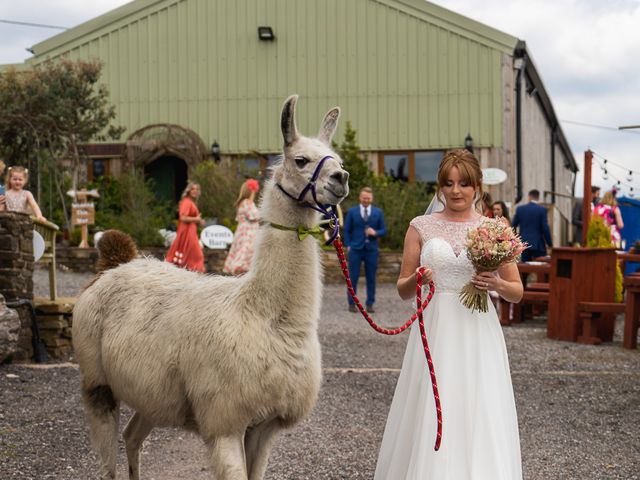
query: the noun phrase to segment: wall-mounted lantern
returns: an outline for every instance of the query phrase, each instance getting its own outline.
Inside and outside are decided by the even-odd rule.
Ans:
[[[470,134],[471,133],[468,133],[464,140],[464,146],[466,150],[473,153],[473,139]]]
[[[213,145],[212,143],[211,150],[212,156],[215,162],[219,164],[220,158],[220,147],[217,141],[214,140]]]
[[[271,27],[269,26],[259,26],[258,29],[258,36],[261,41],[271,41],[275,40],[275,36],[273,31]]]

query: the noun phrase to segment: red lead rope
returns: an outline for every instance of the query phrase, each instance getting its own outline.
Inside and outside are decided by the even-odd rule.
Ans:
[[[337,254],[343,275],[345,279],[348,291],[360,312],[374,330],[385,335],[396,335],[404,331],[418,318],[422,341],[430,375],[433,391],[436,410],[437,424],[437,430],[434,450],[439,450],[442,437],[442,411],[434,367],[428,344],[423,318],[423,311],[427,307],[435,292],[435,286],[433,280],[429,284],[429,293],[423,304],[422,297],[421,279],[425,268],[421,268],[417,273],[416,278],[416,311],[406,323],[400,327],[392,330],[386,329],[377,325],[365,309],[357,297],[350,278],[342,243],[339,237],[334,240],[333,244]]]

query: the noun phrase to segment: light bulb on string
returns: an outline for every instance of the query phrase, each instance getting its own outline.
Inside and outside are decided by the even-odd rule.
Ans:
[[[608,173],[606,167],[603,172],[602,178],[604,181],[608,180]]]
[[[633,181],[633,171],[630,170],[626,179],[628,183]]]
[[[633,198],[634,196],[634,188],[632,187],[630,187],[629,192],[629,194],[628,194],[630,198]]]

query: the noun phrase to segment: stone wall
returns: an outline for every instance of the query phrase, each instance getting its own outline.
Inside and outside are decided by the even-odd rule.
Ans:
[[[33,300],[33,223],[28,214],[13,212],[0,212],[0,292],[9,303],[19,299]],[[33,357],[33,350],[31,342],[31,315],[30,310],[26,305],[15,308],[20,320],[20,329],[18,339],[17,349],[10,357],[15,360],[27,360]]]
[[[83,249],[72,247],[56,247],[57,262],[61,267],[69,270],[82,272],[95,271],[95,263],[98,257],[97,250],[93,248]],[[377,276],[379,283],[395,283],[399,274],[402,256],[400,252],[380,252]],[[323,250],[321,256],[325,274],[324,281],[328,283],[340,283],[344,282],[337,258],[334,250]],[[227,251],[220,250],[204,249],[206,272],[213,273],[221,273]],[[167,248],[145,248],[141,254],[163,260]],[[365,277],[363,269],[360,277]]]
[[[33,223],[27,214],[12,212],[0,212],[0,292],[9,301],[17,299],[33,299],[33,267],[34,263],[33,252]]]

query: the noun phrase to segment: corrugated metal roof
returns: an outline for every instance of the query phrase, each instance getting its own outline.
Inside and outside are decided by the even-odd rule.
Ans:
[[[363,150],[439,149],[461,145],[467,133],[471,133],[477,146],[502,146],[503,114],[502,55],[512,54],[518,39],[423,0],[137,0],[34,46],[36,54],[30,64],[64,55],[74,59],[100,58],[105,64],[103,79],[109,88],[121,123],[131,132],[147,124],[160,122],[177,123],[195,130],[206,142],[219,141],[223,152],[276,151],[280,150],[279,113],[282,101],[291,93],[300,93],[299,122],[302,131],[313,134],[326,110],[335,104],[343,107],[343,120],[351,120]],[[271,25],[277,38],[274,42],[260,42],[256,34],[258,25]]]

